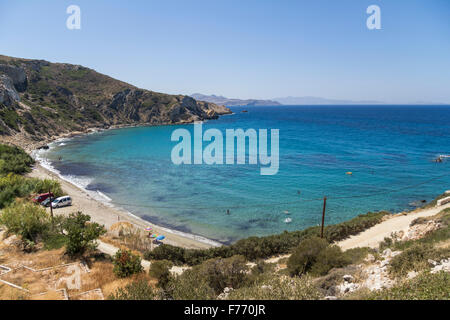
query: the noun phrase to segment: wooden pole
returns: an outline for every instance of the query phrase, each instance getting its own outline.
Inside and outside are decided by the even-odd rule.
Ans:
[[[321,238],[323,238],[324,226],[325,217],[326,207],[326,203],[327,199],[325,195],[324,199],[323,208],[322,220],[321,231]]]
[[[53,197],[51,195],[51,191],[49,191],[49,195],[50,199],[49,204],[50,202],[50,209],[51,215],[52,225],[53,223],[54,218],[53,213],[53,209],[52,205]]]

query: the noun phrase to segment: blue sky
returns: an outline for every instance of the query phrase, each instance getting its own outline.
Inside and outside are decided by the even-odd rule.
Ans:
[[[203,0],[113,1],[48,0],[34,1],[0,0],[0,54],[28,58],[37,58],[57,62],[80,64],[143,88],[174,94],[212,93],[239,98],[270,98],[286,96],[315,96],[339,99],[378,100],[396,103],[426,101],[450,103],[450,0],[316,0],[312,1],[264,0]],[[366,26],[366,8],[373,3],[381,7],[382,30],[368,30]],[[71,3],[81,7],[81,30],[67,30],[66,25],[66,9]]]

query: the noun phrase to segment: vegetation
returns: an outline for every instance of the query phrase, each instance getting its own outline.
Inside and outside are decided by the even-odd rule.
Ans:
[[[301,277],[291,278],[287,277],[274,276],[266,281],[255,283],[255,284],[231,291],[227,299],[232,300],[317,300],[323,298],[322,294],[319,291],[310,277]]]
[[[212,300],[218,298],[214,291],[209,285],[207,280],[201,273],[196,270],[190,269],[185,271],[182,275],[177,276],[171,280],[166,289],[164,293],[163,297],[176,300]]]
[[[8,232],[18,235],[25,241],[30,241],[35,243],[49,231],[51,222],[50,217],[46,210],[39,206],[28,202],[18,202],[2,211],[0,215],[0,224],[5,226],[8,230]]]
[[[133,254],[130,250],[119,250],[115,255],[113,259],[114,268],[113,271],[116,276],[120,278],[124,278],[142,272],[143,268],[141,264],[141,258],[137,255]]]
[[[170,269],[173,265],[172,262],[165,260],[161,260],[163,261],[156,261],[152,263],[150,267],[149,274],[152,277],[157,279],[158,281],[158,286],[161,288],[166,288],[169,283],[171,279],[171,276]]]
[[[22,174],[26,173],[30,171],[30,167],[34,164],[34,160],[26,153],[21,149],[16,147],[5,145],[0,144],[0,176],[5,175],[11,173],[18,174]]]
[[[317,237],[313,237],[305,240],[294,250],[287,263],[288,270],[291,276],[299,276],[309,272],[314,275],[318,276],[327,274],[332,268],[342,267],[349,264],[350,260],[344,255],[340,248],[334,245],[330,246],[326,240]]]
[[[408,248],[398,255],[393,258],[389,266],[389,270],[393,275],[398,276],[404,276],[410,271],[419,271],[428,269],[430,264],[428,263],[428,259],[440,261],[442,259],[446,259],[450,254],[450,249],[436,249],[432,246],[428,244],[416,244]]]
[[[143,280],[138,280],[140,281],[135,281],[127,285],[123,288],[118,288],[115,293],[108,297],[111,300],[154,300],[157,296],[157,292],[149,285],[147,281]]]
[[[107,231],[103,227],[96,223],[90,223],[90,216],[84,214],[80,212],[70,214],[63,222],[63,227],[66,233],[67,239],[66,252],[71,256],[75,256],[84,254],[87,249],[95,249],[97,245],[96,246],[95,240],[97,239]]]

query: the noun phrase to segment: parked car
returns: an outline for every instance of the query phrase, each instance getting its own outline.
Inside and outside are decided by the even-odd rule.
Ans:
[[[53,193],[43,193],[45,194],[40,194],[36,196],[31,200],[36,203],[41,203],[46,200],[54,197]]]
[[[41,202],[40,204],[45,207],[50,207],[51,201],[50,203],[51,198],[53,201],[53,198],[49,197],[48,198]]]
[[[53,208],[60,208],[62,207],[71,206],[72,202],[72,200],[70,196],[65,196],[58,198],[53,201],[51,205],[52,207]]]

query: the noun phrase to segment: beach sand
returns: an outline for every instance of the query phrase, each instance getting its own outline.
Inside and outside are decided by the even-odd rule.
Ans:
[[[56,174],[36,163],[32,172],[28,176],[37,178],[58,180],[61,184],[62,188],[67,195],[71,196],[72,200],[72,206],[63,208],[54,209],[54,215],[67,215],[74,212],[80,211],[91,216],[93,221],[105,226],[108,230],[114,224],[120,221],[127,221],[141,228],[151,226],[154,233],[166,235],[165,243],[180,247],[200,249],[208,248],[218,244],[213,242],[209,243],[207,239],[193,235],[186,235],[158,226],[132,215],[124,210],[109,206],[95,199],[86,191],[63,179]]]

